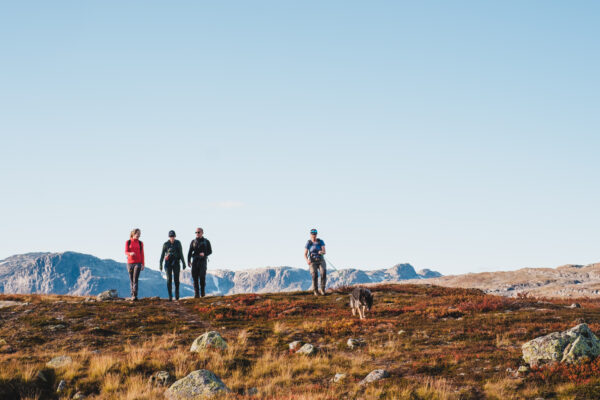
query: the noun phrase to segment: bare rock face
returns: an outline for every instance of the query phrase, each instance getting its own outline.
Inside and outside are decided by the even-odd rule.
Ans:
[[[587,359],[593,359],[600,355],[600,341],[596,336],[589,328],[587,324],[583,323],[563,332],[555,332],[548,335],[536,338],[522,345],[523,359],[532,366],[548,363],[558,362],[573,363]]]
[[[212,372],[208,370],[195,370],[185,377],[175,382],[170,388],[165,391],[165,397],[170,400],[204,399],[206,398],[210,398],[222,392],[230,392],[230,389]]]

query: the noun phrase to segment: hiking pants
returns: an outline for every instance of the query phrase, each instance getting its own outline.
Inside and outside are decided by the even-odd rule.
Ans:
[[[170,300],[172,297],[172,283],[174,277],[175,291],[175,298],[179,300],[180,272],[180,265],[179,260],[174,261],[168,260],[165,263],[165,271],[167,279],[167,287],[169,298]]]
[[[200,297],[200,293],[203,298],[205,295],[205,289],[207,266],[207,261],[206,257],[201,257],[197,258],[194,258],[192,262],[192,277],[195,295],[196,298]]]
[[[321,278],[321,288],[325,293],[326,281],[326,263],[324,259],[320,260],[311,262],[310,267],[310,272],[312,276],[313,286],[312,285],[313,291],[316,291],[318,287],[318,276],[320,270]]]
[[[127,266],[129,274],[130,281],[131,295],[132,297],[137,299],[138,293],[138,281],[142,266],[142,263],[128,263]]]

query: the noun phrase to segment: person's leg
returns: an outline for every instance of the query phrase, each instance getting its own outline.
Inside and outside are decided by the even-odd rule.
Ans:
[[[173,269],[171,264],[168,260],[165,264],[165,269],[167,280],[167,285],[168,297],[171,302],[172,298],[172,281]]]
[[[131,298],[135,297],[134,296],[134,270],[135,264],[129,264],[128,262],[127,266],[130,282],[130,288]]]
[[[207,268],[207,263],[206,258],[204,258],[199,261],[201,261],[200,266],[200,279],[201,297],[205,297],[206,276]]]
[[[326,267],[326,263],[324,259],[322,259],[320,263],[321,284],[321,295],[325,295],[326,282],[327,278]]]
[[[312,262],[311,261],[310,267],[310,271],[312,278],[312,289],[314,294],[318,296],[318,267],[316,263]]]
[[[175,291],[175,299],[178,300],[179,298],[180,275],[180,267],[178,262],[177,265],[173,265],[172,268],[174,277]]]
[[[138,286],[139,276],[141,271],[141,267],[142,267],[141,263],[137,263],[139,264],[135,264],[134,271],[134,282],[133,286],[134,292],[134,299],[137,300],[138,296]]]
[[[199,283],[198,285],[199,273],[200,267],[198,262],[195,258],[192,263],[192,272],[191,270],[194,290],[195,295],[194,296],[195,298],[199,298]]]

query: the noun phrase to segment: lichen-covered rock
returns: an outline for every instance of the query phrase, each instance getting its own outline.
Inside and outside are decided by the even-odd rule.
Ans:
[[[386,378],[390,376],[388,372],[386,370],[380,369],[376,369],[378,370],[374,370],[367,375],[359,384],[362,385],[380,380]]]
[[[548,335],[536,338],[522,345],[523,359],[532,366],[541,364],[557,362],[574,363],[584,359],[592,359],[600,355],[600,341],[589,328],[587,324],[583,323],[563,332],[555,332]]]
[[[47,362],[46,366],[52,368],[59,368],[64,367],[72,363],[73,361],[71,357],[69,356],[58,356],[60,357],[55,357],[48,362]]]
[[[61,393],[65,391],[66,387],[66,382],[65,380],[61,380],[58,385],[57,388],[56,392],[60,394]]]
[[[304,344],[300,349],[296,351],[296,354],[312,355],[316,353],[317,350],[316,349],[314,346],[314,345],[307,343],[308,344]]]
[[[116,299],[118,298],[118,293],[116,289],[112,289],[105,291],[97,295],[96,298],[98,301],[102,301]]]
[[[192,344],[190,351],[193,352],[200,352],[205,349],[210,348],[227,349],[228,346],[227,343],[221,336],[218,332],[214,331],[210,331],[196,338]]]
[[[213,372],[206,370],[195,370],[185,377],[175,382],[170,388],[165,391],[165,397],[170,400],[202,399],[211,397],[223,391],[230,392],[230,390]]]
[[[333,379],[333,382],[337,383],[346,379],[347,375],[344,373],[336,373]]]

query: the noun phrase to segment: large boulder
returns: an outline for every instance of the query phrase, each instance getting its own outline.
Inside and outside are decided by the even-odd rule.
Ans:
[[[522,345],[523,359],[532,366],[548,363],[558,362],[573,363],[587,359],[593,359],[600,355],[600,340],[596,336],[589,328],[587,324],[583,323],[563,332],[555,332],[548,335],[536,338]]]
[[[200,352],[208,348],[216,348],[224,350],[228,348],[227,343],[221,336],[218,332],[214,331],[210,331],[196,338],[192,344],[190,351],[193,352]]]
[[[165,397],[170,400],[200,399],[209,398],[221,392],[230,392],[230,390],[213,372],[206,370],[195,370],[185,377],[175,382],[170,388],[165,391]]]

